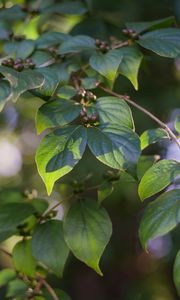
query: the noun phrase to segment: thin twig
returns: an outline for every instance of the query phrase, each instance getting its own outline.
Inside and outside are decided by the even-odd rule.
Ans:
[[[61,201],[57,203],[48,210],[45,214],[45,216],[44,214],[41,218],[40,216],[39,222],[41,222],[43,220],[53,211],[65,201],[69,200],[73,195],[72,193],[71,195],[65,198]]]
[[[113,45],[112,46],[111,48],[113,49],[117,49],[125,46],[129,46],[129,41],[123,41],[125,42],[120,42]]]
[[[135,107],[139,110],[146,114],[147,115],[157,123],[161,127],[166,131],[171,140],[173,140],[178,146],[180,149],[180,141],[178,139],[169,127],[163,122],[146,109],[139,105],[129,98],[129,96],[123,95],[117,94],[119,93],[114,92],[107,88],[102,86],[103,85],[99,85],[100,88],[106,92],[112,95],[124,100],[128,103]]]
[[[51,296],[52,296],[53,300],[60,300],[58,296],[57,295],[54,290],[44,278],[38,275],[39,280],[40,280],[47,290]]]

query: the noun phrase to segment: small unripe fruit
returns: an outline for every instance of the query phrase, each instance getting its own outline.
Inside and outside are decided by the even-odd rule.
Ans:
[[[90,119],[86,116],[84,116],[83,119],[83,123],[87,123],[89,120]]]
[[[19,58],[17,58],[14,63],[17,64],[23,63],[23,59]]]
[[[83,117],[87,115],[85,111],[83,110],[80,111],[80,116]]]
[[[92,116],[91,114],[90,120],[94,122],[98,121],[97,120],[97,117],[94,113]]]
[[[3,60],[1,64],[4,66],[8,66],[8,64],[7,60]]]
[[[15,64],[14,67],[15,70],[20,72],[21,71],[24,69],[24,65],[20,63],[19,64]]]
[[[98,39],[95,40],[95,44],[98,48],[100,46],[102,42]]]
[[[7,65],[9,66],[13,66],[14,64],[14,60],[12,58],[8,58],[10,59],[7,59]]]
[[[28,64],[28,66],[30,69],[34,69],[35,68],[35,64],[32,62]]]

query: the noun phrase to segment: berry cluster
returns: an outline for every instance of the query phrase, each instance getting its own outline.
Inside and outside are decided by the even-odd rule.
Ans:
[[[31,58],[28,58],[24,60],[20,58],[15,59],[15,61],[13,58],[10,58],[6,59],[2,61],[2,65],[5,66],[10,67],[19,72],[20,72],[24,69],[31,69],[35,68],[35,64],[33,62]]]
[[[102,41],[98,39],[96,39],[95,42],[96,47],[103,53],[107,53],[110,49],[110,47],[107,42]]]
[[[97,126],[98,124],[98,116],[94,113],[90,115],[88,115],[84,107],[83,108],[80,113],[81,118],[82,122],[85,127],[93,126]]]
[[[124,35],[128,37],[133,39],[137,39],[138,38],[138,34],[135,30],[131,29],[123,29],[122,32]]]
[[[96,95],[95,95],[90,91],[84,90],[86,89],[81,88],[80,90],[79,88],[78,95],[79,95],[83,98],[85,102],[92,102],[96,101],[97,98]]]

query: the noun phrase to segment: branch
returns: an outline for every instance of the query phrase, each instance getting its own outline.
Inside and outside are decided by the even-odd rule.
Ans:
[[[129,98],[129,96],[123,95],[121,95],[117,93],[110,90],[111,89],[106,88],[101,85],[99,85],[99,89],[100,88],[106,92],[112,95],[124,100],[128,103],[132,105],[132,106],[137,108],[137,109],[141,111],[147,115],[153,120],[162,128],[166,131],[170,139],[173,140],[178,146],[180,150],[180,141],[178,139],[169,127],[163,122],[146,109],[139,105]]]
[[[44,278],[38,275],[38,277],[41,282],[47,290],[51,296],[52,296],[53,300],[60,300],[58,296],[57,295],[54,290]]]
[[[120,42],[116,44],[111,47],[113,49],[117,49],[125,46],[129,46],[129,41],[122,41],[124,42]]]

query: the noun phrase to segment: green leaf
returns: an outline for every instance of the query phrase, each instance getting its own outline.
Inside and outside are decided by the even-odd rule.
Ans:
[[[30,40],[24,40],[18,43],[18,46],[16,52],[16,56],[21,58],[24,59],[31,55],[32,53],[35,49],[35,42],[36,41],[28,39]]]
[[[130,22],[126,23],[126,27],[129,29],[133,29],[134,30],[138,33],[142,33],[142,32],[154,30],[163,28],[167,28],[175,24],[176,20],[175,20],[174,16],[170,16],[170,17],[153,21],[147,22],[140,22],[132,23]]]
[[[55,181],[71,171],[81,158],[84,152],[86,145],[86,129],[81,126],[75,126],[71,125],[66,127],[58,129],[43,138],[38,148],[36,155],[36,161],[39,172],[46,186],[48,194],[50,194],[54,185]]]
[[[106,78],[112,82],[114,82],[115,78],[116,78],[118,69],[123,57],[119,52],[118,50],[110,50],[105,54],[98,52],[94,53],[91,57],[89,62],[91,67]]]
[[[139,234],[142,245],[146,249],[148,241],[158,237],[166,234],[174,228],[175,228],[180,221],[180,190],[172,190],[165,193],[160,196],[154,201],[149,204],[146,209],[140,224]]]
[[[9,99],[11,98],[11,94],[12,94],[10,86],[8,82],[9,81],[4,80],[0,80],[0,111],[3,111],[1,110],[5,107],[4,106]]]
[[[58,65],[40,68],[38,69],[38,73],[42,74],[42,75],[44,78],[44,82],[42,86],[38,89],[35,91],[41,95],[46,96],[52,96],[57,87],[63,85],[68,82],[69,78],[69,73],[68,75],[67,71],[63,65],[62,63],[62,65]]]
[[[103,126],[94,128],[88,128],[88,145],[90,149],[95,156],[99,160],[103,163],[115,169],[128,170],[134,169],[135,166],[139,158],[140,154],[140,143],[139,138],[132,130],[127,127],[122,126],[118,126],[117,125],[112,125],[107,127]]]
[[[112,226],[111,221],[106,211],[103,207],[98,206],[96,202],[89,200],[84,201],[80,201],[72,205],[65,219],[64,223],[64,227],[65,239],[69,248],[77,258],[85,263],[90,267],[94,269],[98,274],[103,275],[99,267],[99,261],[104,250],[110,239],[112,232]]]
[[[0,20],[3,21],[9,21],[7,22],[13,21],[17,21],[19,19],[23,19],[26,15],[22,10],[20,6],[18,5],[14,5],[9,8],[1,9],[0,12]]]
[[[32,204],[38,214],[41,215],[48,209],[49,205],[50,204],[46,201],[48,200],[43,199],[33,198],[30,203],[31,203],[31,206]]]
[[[113,192],[114,188],[111,182],[106,182],[98,189],[97,194],[98,192],[98,203],[101,204],[102,202],[103,201]]]
[[[152,51],[161,56],[167,57],[174,58],[178,57],[180,54],[180,29],[176,28],[171,28],[167,29],[162,29],[150,32],[145,34],[141,36],[137,42],[138,44],[147,49]]]
[[[32,53],[35,49],[35,41],[33,40],[28,39],[18,42],[9,42],[4,45],[4,50],[7,55],[14,56],[18,58],[24,59],[31,55]]]
[[[84,89],[89,89],[87,90],[94,89],[98,86],[97,85],[98,81],[97,78],[93,77],[86,77],[82,79],[81,82],[82,85]]]
[[[79,114],[81,110],[82,106],[81,104],[72,100],[66,100],[58,98],[56,99],[51,101],[41,106],[38,111],[36,117],[36,126],[38,134],[39,134],[44,130],[48,128],[52,128],[58,126],[62,126],[67,124],[71,122],[78,117]]]
[[[157,157],[159,160],[159,156],[155,155],[141,155],[137,165],[137,175],[139,180],[143,177],[144,173],[157,161]]]
[[[154,143],[159,142],[163,139],[166,138],[166,139],[169,138],[166,131],[160,128],[155,128],[157,129],[151,129],[147,130],[141,134],[140,138],[141,144],[141,150],[143,150],[150,145]]]
[[[12,230],[14,231],[17,226],[21,223],[27,218],[32,215],[35,211],[34,207],[28,203],[22,203],[16,202],[18,203],[4,203],[0,205],[0,234],[4,232],[6,232]]]
[[[35,51],[32,55],[31,58],[33,62],[37,68],[42,66],[47,67],[48,64],[53,61],[55,62],[53,57],[51,53],[46,51],[40,50]]]
[[[24,300],[25,299],[25,295],[28,289],[28,286],[23,280],[19,279],[15,279],[9,283],[7,291],[7,295],[5,296],[10,297],[20,297],[24,296]]]
[[[116,97],[112,97],[111,96],[107,97],[103,97],[99,98],[96,102],[95,107],[97,111],[100,124],[107,124],[108,126],[114,124],[125,126],[132,128],[134,128],[134,124],[130,107],[128,105],[123,99],[120,99]]]
[[[87,12],[87,8],[82,2],[78,1],[74,2],[75,1],[69,1],[64,3],[53,5],[52,5],[48,7],[43,10],[44,13],[55,13],[59,14],[74,15],[82,15],[86,13]]]
[[[180,250],[177,254],[175,261],[174,266],[173,272],[175,285],[177,289],[178,294],[180,297]]]
[[[60,87],[57,91],[57,96],[60,98],[66,99],[68,100],[72,98],[77,94],[77,90],[71,86],[69,85],[65,85],[67,86]]]
[[[83,51],[91,51],[96,49],[95,42],[96,41],[92,38],[88,36],[82,35],[78,35],[80,36],[75,36],[62,43],[59,48],[59,52],[61,55],[69,53],[75,53]]]
[[[138,90],[138,74],[141,62],[143,58],[143,56],[141,52],[135,47],[123,47],[115,51],[118,51],[119,55],[123,57],[121,62],[119,66],[118,72],[128,78],[131,82],[136,90]]]
[[[160,161],[155,164],[148,170],[146,172],[142,178],[140,182],[138,190],[141,200],[143,200],[159,192],[165,188],[176,179],[176,177],[180,175],[180,163],[176,161],[170,160],[165,160],[165,159]]]
[[[39,73],[33,70],[25,70],[21,72],[17,72],[14,70],[13,69],[1,66],[0,67],[0,73],[10,82],[12,90],[12,95],[11,95],[14,102],[18,99],[20,95],[24,93],[26,91],[34,89],[41,86],[42,85],[44,81],[44,77]]]
[[[37,48],[42,49],[47,49],[49,47],[55,46],[60,44],[68,39],[69,39],[70,36],[67,34],[66,34],[59,32],[45,32],[38,38],[36,42]]]
[[[13,262],[16,269],[18,271],[28,276],[33,277],[35,276],[36,266],[36,262],[32,254],[32,252],[31,239],[25,240],[23,240],[17,243],[13,249],[13,254],[12,252],[13,258]]]
[[[10,281],[13,280],[16,276],[16,272],[12,269],[7,268],[0,271],[0,287],[4,286],[5,285]]]
[[[19,192],[19,191],[11,189],[2,189],[4,190],[0,191],[0,204],[3,205],[1,204],[5,203],[22,202],[23,201],[23,197],[22,193]]]
[[[32,246],[33,254],[36,259],[44,264],[53,271],[56,275],[61,277],[63,275],[63,271],[69,252],[69,251],[64,240],[64,235],[63,231],[62,222],[58,220],[52,220],[39,225],[38,225],[33,235],[32,240]]]
[[[175,120],[175,121],[174,125],[176,130],[180,135],[180,115],[178,115]]]

